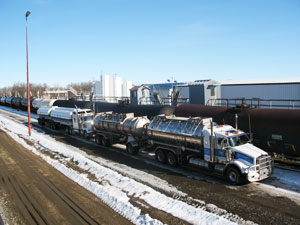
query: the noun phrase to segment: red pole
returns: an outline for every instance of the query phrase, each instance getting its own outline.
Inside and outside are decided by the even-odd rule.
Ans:
[[[28,40],[27,23],[27,17],[30,15],[30,11],[27,11],[26,16],[26,50],[27,66],[27,95],[28,111],[28,132],[30,137],[31,135],[31,131],[30,114],[30,99],[29,82],[29,76],[28,59]]]

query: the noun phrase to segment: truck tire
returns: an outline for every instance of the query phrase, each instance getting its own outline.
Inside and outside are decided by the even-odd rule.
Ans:
[[[167,157],[167,161],[170,166],[175,167],[179,164],[177,164],[177,159],[175,154],[172,152],[168,152]]]
[[[65,133],[68,134],[69,134],[69,127],[65,127]]]
[[[234,167],[230,167],[226,172],[226,177],[227,181],[231,183],[232,184],[237,185],[241,183],[241,174],[239,170]]]
[[[84,138],[89,139],[89,135],[85,130],[83,133]]]
[[[102,137],[97,135],[95,138],[95,142],[99,145],[102,145]]]
[[[156,160],[160,162],[161,163],[166,163],[166,156],[165,151],[161,150],[163,149],[158,149],[155,154],[156,154]]]
[[[80,136],[84,136],[84,131],[82,130],[80,130],[79,134],[80,132]]]
[[[111,145],[111,143],[109,139],[103,137],[102,140],[102,145],[106,147],[110,147]]]
[[[138,147],[131,146],[133,145],[129,143],[126,145],[126,149],[128,153],[132,155],[136,155],[138,152]]]

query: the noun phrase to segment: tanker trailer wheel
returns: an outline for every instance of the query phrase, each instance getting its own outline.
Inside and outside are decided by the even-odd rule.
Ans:
[[[166,163],[166,156],[165,152],[161,149],[158,149],[155,154],[156,154],[156,158],[158,162],[159,161],[161,163]]]
[[[128,143],[126,146],[126,150],[127,150],[129,154],[134,155],[136,155],[138,152],[138,147],[133,147],[132,144]]]
[[[231,184],[235,184],[236,185],[241,183],[241,175],[239,171],[237,171],[239,170],[233,167],[230,167],[226,172],[226,177],[227,181],[231,183]]]
[[[104,137],[102,139],[102,145],[106,147],[110,147],[111,145],[111,144],[110,140]]]
[[[95,138],[95,142],[99,145],[102,145],[102,137],[97,135]]]
[[[177,162],[176,155],[172,152],[168,152],[167,157],[167,161],[170,166],[175,167],[177,166]]]

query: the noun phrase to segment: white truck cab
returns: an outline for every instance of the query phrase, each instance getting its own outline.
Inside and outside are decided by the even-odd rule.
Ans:
[[[240,130],[235,129],[231,126],[227,125],[218,125],[214,124],[213,127],[209,126],[206,126],[203,131],[204,137],[204,160],[224,165],[223,169],[225,177],[232,183],[239,183],[242,175],[250,182],[257,181],[267,178],[272,172],[272,161],[268,153],[254,146],[250,141],[246,133]],[[214,135],[211,137],[211,132]]]

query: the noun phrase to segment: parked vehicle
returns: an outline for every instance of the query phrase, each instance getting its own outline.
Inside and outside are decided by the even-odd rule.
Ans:
[[[154,151],[158,161],[162,163],[167,163],[172,166],[187,164],[206,168],[214,172],[220,173],[224,175],[228,181],[234,184],[238,184],[242,182],[243,178],[250,182],[262,180],[270,176],[273,170],[271,157],[264,151],[251,144],[247,134],[228,125],[218,125],[212,122],[212,118],[202,118],[200,117],[190,118],[160,115],[155,117],[150,121],[145,117],[136,117],[132,114],[116,114],[110,112],[97,114],[94,120],[94,130],[96,134],[95,140],[99,144],[106,146],[117,142],[126,144],[128,152],[135,155],[141,147],[145,147]]]
[[[79,133],[87,137],[93,132],[92,126],[93,122],[93,113],[90,109],[64,108],[53,106],[51,107],[39,107],[37,114],[39,115],[38,122],[41,125],[46,125],[53,129],[63,128],[68,134],[72,134]]]

